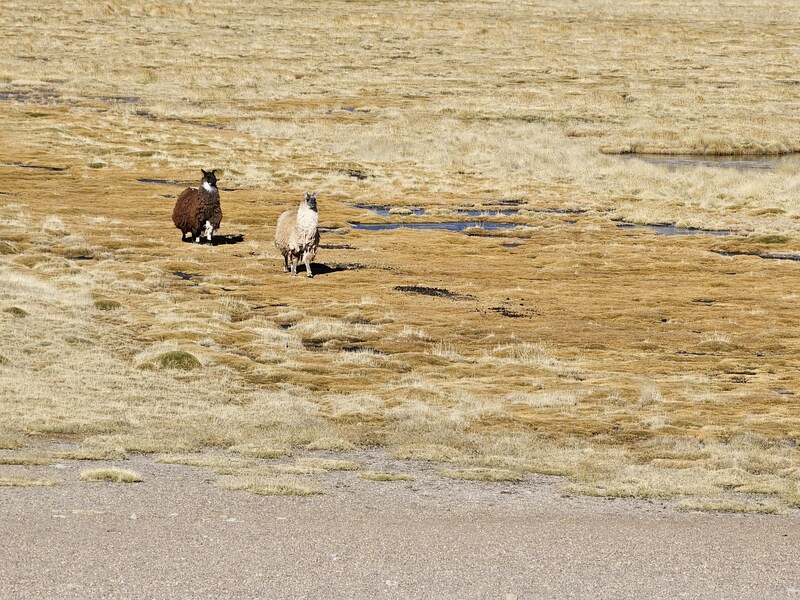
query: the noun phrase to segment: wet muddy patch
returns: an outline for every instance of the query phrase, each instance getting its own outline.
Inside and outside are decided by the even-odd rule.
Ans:
[[[60,97],[57,91],[51,88],[36,88],[31,90],[6,90],[0,91],[0,100],[9,100],[22,103],[41,104],[51,104]]]
[[[59,172],[66,171],[68,167],[58,167],[42,165],[28,163],[18,162],[12,162],[10,163],[0,163],[0,166],[7,167],[16,167],[21,168],[42,170],[54,172]]]
[[[754,256],[762,259],[779,260],[796,262],[800,262],[800,254],[769,252],[747,251],[733,251],[711,250],[712,253],[727,257],[744,256]]]
[[[671,155],[649,154],[631,154],[622,155],[623,160],[640,161],[655,165],[664,167],[670,171],[700,167],[706,167],[741,170],[769,170],[787,166],[795,168],[800,167],[800,154],[770,155],[727,155],[723,156],[711,155]]]
[[[107,102],[122,104],[135,104],[141,102],[141,98],[128,96],[100,96],[94,98],[100,100]]]
[[[187,281],[199,276],[199,274],[182,272],[180,271],[173,271],[172,274],[177,277],[183,280]]]
[[[351,346],[346,346],[342,348],[343,351],[350,353],[365,352],[371,354],[385,356],[386,353],[367,346],[359,345],[353,345]]]
[[[403,286],[395,286],[393,289],[404,293],[429,296],[433,297],[444,298],[460,301],[474,301],[478,298],[472,295],[453,292],[444,288],[410,285]]]
[[[510,318],[524,318],[526,315],[504,306],[499,306],[495,307],[490,307],[488,310],[505,317]]]
[[[320,249],[337,250],[357,250],[357,248],[348,244],[320,244],[319,247]]]
[[[674,236],[699,235],[704,235],[719,236],[723,237],[736,234],[735,232],[727,230],[713,230],[694,228],[682,228],[672,224],[637,225],[637,224],[624,222],[617,224],[617,228],[622,230],[637,231],[648,231],[656,233],[657,235]]]

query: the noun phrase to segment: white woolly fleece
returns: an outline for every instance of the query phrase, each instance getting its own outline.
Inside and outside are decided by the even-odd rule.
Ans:
[[[304,249],[314,242],[317,231],[318,221],[318,212],[310,209],[306,203],[302,202],[298,209],[295,227],[293,243],[292,245],[294,249]]]

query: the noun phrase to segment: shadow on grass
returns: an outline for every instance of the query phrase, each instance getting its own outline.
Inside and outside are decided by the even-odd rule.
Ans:
[[[218,235],[214,236],[211,245],[215,246],[220,245],[230,245],[244,242],[244,234],[233,234],[231,235]],[[194,239],[190,236],[188,237],[183,237],[182,241],[186,243],[194,243]],[[209,243],[205,237],[201,237],[199,244],[203,244],[208,245]]]
[[[359,263],[333,263],[329,264],[319,263],[312,263],[311,269],[314,276],[327,275],[338,272],[356,270],[360,270],[368,268],[367,266]],[[300,263],[297,268],[298,277],[302,273],[304,276],[306,271],[304,263]]]

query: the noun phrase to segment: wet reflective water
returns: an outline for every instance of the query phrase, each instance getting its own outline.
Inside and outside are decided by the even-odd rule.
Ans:
[[[379,216],[386,217],[393,216],[405,216],[399,213],[395,215],[391,213],[392,208],[397,208],[382,205],[358,203],[353,205],[354,208],[364,209],[369,210]],[[409,214],[418,216],[424,214],[425,210],[421,208],[412,208]]]
[[[686,235],[702,235],[725,236],[733,235],[735,232],[724,230],[710,230],[702,229],[680,228],[674,225],[640,225],[629,223],[618,223],[617,228],[625,230],[645,230],[654,232],[659,235],[677,236]]]
[[[530,208],[455,208],[453,213],[459,216],[476,217],[484,217],[488,218],[502,216],[514,216],[519,214],[521,210],[534,213],[557,214],[569,215],[570,214],[584,214],[587,210],[580,209],[560,208],[555,207],[551,208]],[[385,205],[361,203],[351,205],[356,208],[369,210],[375,214],[382,217],[415,215],[420,216],[426,214],[426,209],[417,207],[412,208],[402,207],[392,207]],[[407,210],[411,210],[408,213],[402,212]],[[497,204],[504,204],[502,201]],[[394,208],[395,212],[391,213]]]
[[[800,154],[774,155],[746,155],[726,156],[704,155],[669,155],[647,154],[627,154],[621,156],[625,160],[637,160],[665,167],[671,171],[688,168],[703,167],[711,167],[744,170],[754,169],[759,170],[767,170],[785,166],[800,168]]]
[[[478,228],[488,230],[496,230],[513,229],[522,225],[515,223],[480,222],[472,221],[449,221],[447,222],[409,223],[381,223],[379,224],[351,222],[350,225],[355,229],[375,231],[391,230],[403,228],[421,230],[434,230],[463,231],[470,228]]]

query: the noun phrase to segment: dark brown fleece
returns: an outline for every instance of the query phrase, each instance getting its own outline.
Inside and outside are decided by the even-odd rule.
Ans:
[[[176,202],[172,217],[175,226],[180,229],[183,235],[190,231],[193,239],[197,239],[203,230],[206,221],[210,222],[215,231],[221,225],[222,215],[219,193],[215,187],[210,193],[201,186],[199,189],[193,188],[187,188],[181,193]]]

